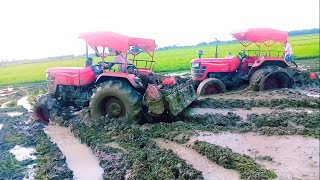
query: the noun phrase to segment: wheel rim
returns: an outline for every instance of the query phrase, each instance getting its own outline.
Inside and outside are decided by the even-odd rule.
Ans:
[[[125,107],[121,100],[115,97],[111,97],[106,99],[101,102],[100,107],[101,113],[103,116],[108,115],[111,117],[116,118],[124,117],[126,113]]]
[[[39,120],[45,123],[49,123],[49,113],[48,109],[42,106],[40,107],[36,110],[36,114]]]
[[[217,94],[220,93],[220,88],[217,86],[213,84],[208,86],[205,88],[204,96],[205,95]]]

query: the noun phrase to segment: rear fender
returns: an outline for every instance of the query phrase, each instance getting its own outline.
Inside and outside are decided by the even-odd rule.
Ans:
[[[143,86],[140,78],[133,74],[121,73],[101,73],[96,80],[96,84],[99,84],[106,81],[111,80],[117,79],[118,80],[124,80],[128,82],[132,87],[136,89],[143,88]]]
[[[257,59],[252,66],[248,73],[248,79],[250,79],[254,72],[259,69],[267,66],[276,66],[284,68],[289,67],[289,65],[285,60],[278,58],[274,59]]]

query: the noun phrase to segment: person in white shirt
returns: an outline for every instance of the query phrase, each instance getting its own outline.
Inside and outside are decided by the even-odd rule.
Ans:
[[[122,56],[120,52],[116,51],[115,50],[115,55],[116,55],[112,63],[109,63],[107,67],[105,68],[110,69],[111,69],[114,64],[117,64],[118,68],[120,72],[127,72],[126,65],[130,64],[129,63],[129,62],[126,58]]]
[[[285,52],[284,60],[288,61],[286,62],[291,62],[297,67],[298,67],[296,63],[294,62],[293,55],[293,51],[291,45],[288,43],[286,43],[285,49],[284,54]]]

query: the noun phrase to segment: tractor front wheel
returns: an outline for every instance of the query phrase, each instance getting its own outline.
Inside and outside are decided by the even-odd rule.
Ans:
[[[58,101],[50,95],[46,94],[47,95],[42,95],[36,98],[36,100],[33,106],[34,115],[36,119],[40,120],[42,122],[47,124],[51,121],[53,121],[59,117],[61,116],[61,109],[59,105],[58,106]]]
[[[100,84],[96,91],[92,96],[92,99],[90,103],[90,113],[92,118],[97,119],[106,116],[118,119],[122,118],[126,119],[130,122],[135,122],[140,120],[141,110],[140,94],[136,91],[127,83],[120,80],[111,80]]]
[[[217,94],[226,92],[226,87],[222,81],[218,79],[214,78],[208,78],[200,83],[197,89],[197,93],[199,96],[206,95]]]

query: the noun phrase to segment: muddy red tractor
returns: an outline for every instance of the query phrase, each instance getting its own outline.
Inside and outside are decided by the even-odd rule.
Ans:
[[[294,82],[293,77],[287,69],[289,65],[284,59],[284,48],[287,42],[288,33],[283,31],[266,28],[256,28],[254,29],[249,29],[245,31],[232,34],[235,39],[243,46],[243,50],[236,56],[231,56],[224,58],[201,58],[201,52],[198,52],[200,58],[191,60],[191,69],[192,77],[197,83],[197,91],[198,95],[205,95],[221,93],[225,92],[227,88],[237,87],[249,83],[251,88],[258,91],[279,88],[293,87]],[[270,50],[272,46],[279,44],[282,50]],[[252,45],[255,45],[256,49],[252,49]],[[217,47],[216,49],[216,57],[217,55]]]
[[[73,67],[51,68],[47,69],[46,74],[48,89],[48,94],[37,97],[34,106],[34,111],[35,117],[44,122],[48,122],[61,115],[61,109],[65,107],[72,106],[78,108],[89,107],[92,118],[97,119],[106,116],[113,118],[119,118],[126,119],[130,122],[145,119],[150,122],[155,119],[159,119],[178,114],[192,102],[196,99],[196,93],[192,83],[175,84],[173,88],[167,88],[168,84],[164,84],[152,71],[155,64],[154,56],[155,42],[153,39],[148,39],[131,37],[111,32],[93,32],[91,33],[82,33],[79,37],[86,42],[87,56],[87,67]],[[93,49],[97,57],[101,57],[101,61],[97,64],[93,64],[89,61],[88,52],[88,46]],[[123,63],[105,61],[114,54],[115,51],[123,58],[127,60]],[[148,54],[148,60],[137,59],[137,56],[142,53]],[[116,64],[115,66],[109,67],[110,63]]]

